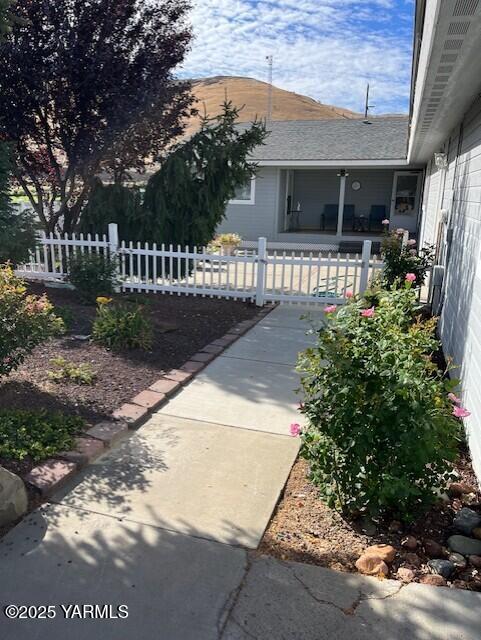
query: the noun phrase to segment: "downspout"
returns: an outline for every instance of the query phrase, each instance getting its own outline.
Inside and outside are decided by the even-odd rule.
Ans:
[[[441,315],[443,308],[445,297],[447,277],[448,269],[451,255],[451,251],[453,231],[453,214],[459,171],[459,160],[463,141],[464,129],[464,117],[460,125],[457,149],[456,154],[455,169],[453,181],[453,190],[448,220],[446,222],[445,246],[444,265],[444,274],[442,282],[437,315]]]

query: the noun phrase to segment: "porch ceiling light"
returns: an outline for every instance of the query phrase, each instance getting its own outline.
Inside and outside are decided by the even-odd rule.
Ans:
[[[448,164],[447,154],[445,153],[436,153],[435,152],[434,157],[435,164],[437,168],[442,169],[446,168]]]

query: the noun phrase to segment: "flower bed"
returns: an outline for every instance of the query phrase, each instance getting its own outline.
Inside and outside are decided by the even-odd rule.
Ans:
[[[300,355],[299,368],[302,377],[303,399],[299,409],[305,417],[305,425],[291,424],[290,435],[301,438],[301,459],[296,463],[279,508],[265,535],[261,549],[289,559],[298,559],[382,577],[389,575],[405,582],[418,581],[436,585],[450,585],[481,590],[481,497],[465,451],[461,419],[470,415],[457,394],[458,381],[448,377],[435,333],[436,319],[427,317],[417,301],[416,274],[410,271],[391,283],[377,284],[359,299],[349,294],[344,307],[325,306],[326,325],[318,329],[316,344]]]
[[[27,409],[81,418],[85,430],[102,421],[111,419],[114,411],[156,382],[167,372],[180,367],[208,344],[223,336],[240,322],[254,318],[259,310],[252,305],[228,300],[160,295],[142,296],[119,295],[114,298],[126,306],[144,302],[143,312],[150,320],[152,331],[152,346],[148,351],[140,349],[118,350],[109,349],[90,339],[97,311],[95,306],[82,304],[74,291],[63,289],[46,289],[41,285],[35,284],[28,287],[30,292],[41,295],[46,294],[54,306],[54,311],[65,320],[66,334],[51,338],[36,347],[20,366],[0,382],[0,404],[3,409]],[[20,459],[0,457],[0,464],[24,476],[34,464],[33,458],[28,455]]]

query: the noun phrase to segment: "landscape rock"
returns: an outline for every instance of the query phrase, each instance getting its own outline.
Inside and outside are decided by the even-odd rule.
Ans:
[[[440,575],[447,579],[451,576],[455,569],[454,563],[449,560],[437,559],[433,559],[428,561],[427,565],[429,569],[432,574]]]
[[[475,527],[472,532],[471,535],[475,538],[481,540],[481,527]]]
[[[431,558],[438,558],[443,556],[443,549],[442,545],[435,541],[430,539],[424,540],[424,550],[427,556]]]
[[[361,528],[363,532],[364,533],[368,536],[372,536],[376,534],[377,532],[377,528],[375,524],[370,518],[364,517],[363,517],[360,522]]]
[[[367,575],[382,575],[387,576],[389,572],[389,569],[387,565],[380,557],[370,554],[363,554],[356,562],[356,567],[360,573]]]
[[[478,569],[481,569],[481,556],[475,555],[470,555],[469,558],[468,558],[471,565]]]
[[[385,544],[378,544],[368,547],[363,553],[364,557],[365,556],[371,555],[379,558],[388,564],[394,560],[396,554],[396,550],[393,546]]]
[[[402,529],[402,525],[400,521],[392,521],[389,526],[388,530],[392,533],[397,533],[401,531]]]
[[[421,558],[415,553],[411,552],[404,555],[404,559],[406,563],[417,568],[419,568],[420,567],[422,563]]]
[[[469,536],[473,530],[481,525],[481,515],[471,509],[467,507],[463,507],[456,515],[453,522],[453,526],[459,531],[464,534]]]
[[[456,568],[461,570],[465,568],[467,566],[467,562],[464,556],[458,553],[452,553],[448,556],[448,560],[453,563]]]
[[[463,580],[457,579],[453,581],[452,586],[459,589],[465,589],[465,590],[469,589],[469,586],[467,582]]]
[[[429,574],[423,575],[420,579],[420,583],[429,585],[434,586],[446,586],[446,582],[445,578],[440,575],[436,574]]]
[[[415,578],[415,573],[413,570],[406,567],[402,567],[398,569],[397,573],[397,577],[403,581],[401,582],[408,583],[412,582]]]
[[[414,536],[408,535],[401,542],[402,547],[410,551],[415,551],[418,546],[418,542]]]
[[[452,535],[448,540],[448,544],[449,548],[453,551],[461,554],[465,556],[470,556],[472,555],[481,556],[481,540],[478,540],[464,536],[460,535]]]
[[[28,503],[28,499],[24,483],[21,478],[0,466],[0,526],[7,525],[21,517],[27,511]]]
[[[466,483],[462,482],[454,482],[449,485],[448,492],[450,496],[455,497],[461,497],[465,494],[475,493],[475,488]]]

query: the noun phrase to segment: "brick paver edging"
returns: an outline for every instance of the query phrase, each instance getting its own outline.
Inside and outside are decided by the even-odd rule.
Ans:
[[[191,357],[187,362],[178,369],[171,370],[162,376],[148,388],[140,392],[136,396],[113,412],[112,416],[115,421],[99,423],[77,438],[74,450],[60,453],[36,466],[23,479],[40,491],[44,497],[50,496],[85,466],[91,463],[132,429],[140,427],[150,416],[155,411],[192,379],[208,364],[239,338],[252,328],[278,305],[272,304],[259,310],[254,318],[240,322],[222,337],[213,341]]]

